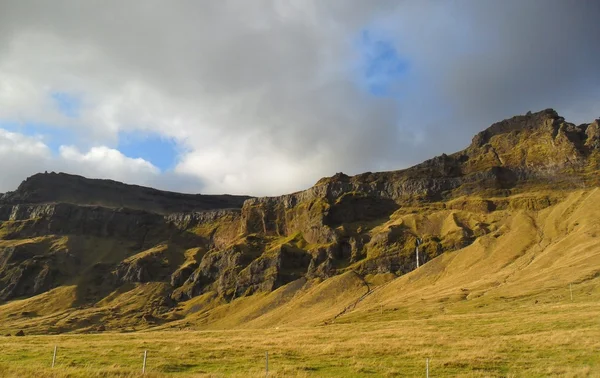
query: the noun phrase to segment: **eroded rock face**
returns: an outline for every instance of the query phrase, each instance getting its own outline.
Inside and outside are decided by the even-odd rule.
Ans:
[[[157,248],[156,251],[146,251],[132,257],[118,264],[114,272],[117,280],[123,283],[141,283],[155,281],[163,281],[167,280],[171,273],[171,266],[168,255],[165,248]]]
[[[301,249],[287,246],[282,246],[276,250],[258,258],[253,261],[244,269],[239,272],[236,282],[235,296],[244,296],[260,291],[271,291],[290,282],[305,276],[307,270],[312,258],[310,254]]]
[[[86,281],[92,286],[106,286],[106,291],[120,283],[165,280],[170,276],[173,265],[164,266],[164,257],[153,254],[130,260],[119,261],[154,246],[162,241],[172,243],[182,249],[205,243],[205,239],[177,227],[162,215],[127,209],[115,209],[59,203],[55,204],[13,205],[0,205],[0,301],[40,294],[80,275],[94,277]],[[182,259],[170,258],[180,264]],[[102,244],[103,240],[109,242],[105,248]],[[114,270],[116,279],[110,274]],[[100,261],[93,267],[95,260]]]
[[[66,277],[73,273],[62,263],[71,257],[64,251],[53,248],[51,244],[47,242],[35,243],[31,242],[5,247],[0,247],[0,301],[21,297],[27,297],[43,293],[63,282]]]
[[[174,224],[181,229],[189,229],[202,224],[217,222],[227,217],[234,218],[238,218],[240,215],[240,210],[236,209],[218,209],[218,210],[195,212],[172,213],[165,216],[165,219],[169,222]]]
[[[177,300],[183,300],[188,299],[211,290],[217,291],[222,296],[232,297],[237,274],[252,261],[251,255],[240,246],[234,246],[226,250],[210,253],[204,256],[196,269],[192,271],[180,290],[174,292],[173,298]]]
[[[94,206],[81,206],[63,203],[58,204],[24,205],[0,205],[0,214],[9,215],[0,220],[22,225],[16,232],[7,234],[3,238],[8,239],[43,236],[51,234],[62,235],[90,235],[100,237],[107,237],[126,238],[136,240],[143,244],[148,236],[157,237],[161,234],[169,234],[169,226],[163,216],[147,212],[128,209],[113,209]]]
[[[585,136],[586,134],[585,142],[585,146],[590,149],[600,149],[600,118],[588,125],[583,125],[585,128]]]

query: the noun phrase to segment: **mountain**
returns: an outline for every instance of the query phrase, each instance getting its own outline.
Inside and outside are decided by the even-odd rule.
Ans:
[[[262,197],[186,195],[63,174],[39,174],[28,179],[16,190],[0,198],[0,302],[0,329],[19,326],[29,332],[44,333],[159,327],[216,327],[276,324],[316,324],[349,315],[360,304],[367,306],[371,297],[386,295],[389,301],[409,300],[417,290],[411,280],[419,280],[436,293],[450,298],[510,291],[507,276],[521,278],[521,287],[534,290],[552,281],[572,249],[587,260],[571,277],[598,277],[598,256],[593,232],[600,209],[596,209],[600,145],[599,120],[579,126],[567,122],[551,108],[498,122],[476,135],[466,149],[450,155],[445,154],[404,170],[348,176],[342,173],[320,180],[308,190],[277,197]],[[574,246],[576,236],[587,245],[582,251]],[[415,249],[418,243],[421,268],[417,269]],[[541,254],[545,263],[530,264]],[[460,286],[472,286],[465,295]],[[563,242],[568,251],[554,247]]]

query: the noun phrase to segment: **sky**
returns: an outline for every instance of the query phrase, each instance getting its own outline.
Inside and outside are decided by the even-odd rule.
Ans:
[[[0,192],[14,190],[23,179],[38,172],[59,171],[190,193],[278,195],[308,188],[322,177],[341,172],[349,174],[405,168],[442,153],[451,153],[467,147],[473,135],[500,119],[553,107],[571,123],[589,123],[600,116],[600,1],[590,0],[569,1],[541,0],[399,1],[326,0],[253,1],[61,0],[0,0]]]

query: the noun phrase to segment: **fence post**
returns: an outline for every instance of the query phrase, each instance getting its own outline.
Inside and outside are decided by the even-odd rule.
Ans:
[[[55,364],[57,353],[57,346],[55,346],[54,349],[53,357],[52,362],[52,368],[56,367],[55,366]]]
[[[268,377],[269,364],[268,351],[266,353],[266,362],[265,360],[266,364],[265,366],[266,370],[266,377]]]
[[[426,378],[429,378],[429,358],[427,358],[426,361]]]
[[[147,354],[147,350],[145,350],[144,353],[143,363],[142,374],[145,374],[146,368]]]

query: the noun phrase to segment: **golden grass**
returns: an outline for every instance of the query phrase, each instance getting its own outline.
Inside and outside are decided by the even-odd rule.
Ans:
[[[404,308],[384,307],[383,311],[375,309],[345,323],[314,327],[289,327],[204,331],[175,331],[46,336],[0,337],[0,376],[15,377],[121,377],[138,376],[141,371],[143,350],[148,350],[148,376],[215,377],[228,376],[247,377],[264,375],[264,355],[267,350],[270,355],[270,377],[364,377],[424,376],[425,358],[429,358],[432,376],[494,377],[519,376],[535,377],[560,376],[584,377],[600,375],[600,329],[597,316],[600,312],[599,294],[596,290],[592,295],[584,295],[578,290],[575,301],[563,300],[559,302],[533,305],[531,301],[505,301],[491,311],[472,310],[462,313],[459,305],[448,313],[438,310],[409,315]],[[50,369],[54,344],[59,346],[57,367]],[[558,293],[547,293],[549,298]]]
[[[173,321],[143,332],[0,337],[0,377],[127,377],[140,375],[143,350],[149,350],[148,376],[215,377],[227,376],[240,377],[264,376],[264,352],[270,352],[270,377],[396,377],[424,376],[426,357],[431,359],[431,376],[492,377],[600,377],[600,189],[572,192],[559,203],[540,210],[527,206],[489,213],[441,210],[428,217],[415,213],[392,218],[389,224],[404,224],[416,233],[458,233],[464,224],[471,228],[481,222],[489,223],[489,231],[466,248],[441,255],[403,277],[377,276],[367,277],[373,291],[344,315],[333,319],[365,293],[365,283],[351,272],[325,280],[298,280],[272,292],[239,298],[227,304],[209,293],[182,304],[172,313]],[[0,306],[0,332],[15,332],[21,327],[34,331],[66,317],[67,298],[73,290],[69,288],[60,288],[37,297]],[[142,311],[149,296],[160,297],[162,288],[146,283],[112,295],[99,308],[83,309],[69,316],[89,316],[90,312],[115,310]],[[53,371],[50,367],[53,345],[59,345],[58,365]],[[40,307],[40,317],[20,318],[20,312]],[[53,314],[47,305],[56,300],[58,310]],[[570,299],[569,284],[573,287],[574,301]],[[109,319],[119,325],[119,315]]]

